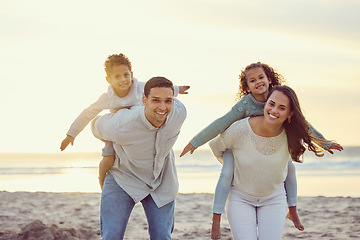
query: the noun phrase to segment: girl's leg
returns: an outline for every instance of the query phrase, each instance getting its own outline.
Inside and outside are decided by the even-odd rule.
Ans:
[[[221,214],[224,213],[225,206],[227,198],[233,177],[234,173],[234,157],[231,149],[227,149],[223,154],[223,164],[219,179],[215,190],[214,201],[213,209],[213,213]]]
[[[270,196],[260,200],[259,208],[257,207],[258,234],[259,240],[281,240],[286,218],[286,197],[285,190],[282,185],[275,193]]]
[[[285,187],[287,198],[288,205],[289,209],[287,216],[290,220],[292,220],[294,225],[298,230],[302,231],[304,230],[304,226],[303,226],[297,213],[297,208],[296,210],[297,202],[297,183],[296,176],[295,167],[292,161],[289,161],[288,168],[288,173],[287,177],[285,181]]]
[[[211,235],[211,239],[220,239],[220,225],[221,215],[224,211],[225,206],[231,183],[233,178],[234,160],[233,154],[231,149],[227,149],[223,154],[223,164],[219,179],[215,190],[215,194],[214,198],[212,226]]]
[[[288,166],[288,172],[287,176],[285,180],[285,187],[287,199],[288,206],[296,206],[297,204],[297,181],[296,176],[295,167],[292,161],[289,161]]]
[[[234,240],[257,240],[257,231],[256,208],[253,204],[253,198],[248,196],[240,191],[233,187],[232,187],[229,195],[227,209],[227,215],[232,234]]]

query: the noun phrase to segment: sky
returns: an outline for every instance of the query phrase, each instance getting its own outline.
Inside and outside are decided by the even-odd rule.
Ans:
[[[229,111],[234,104],[239,83],[238,74],[250,63],[261,61],[271,66],[286,78],[288,83],[297,93],[304,113],[309,122],[329,140],[335,140],[345,146],[359,146],[360,120],[360,14],[360,2],[356,0],[272,0],[243,1],[235,0],[184,0],[180,1],[164,0],[134,0],[130,1],[114,0],[97,1],[85,0],[70,1],[26,0],[0,0],[0,106],[2,110],[0,130],[2,136],[0,152],[40,152],[54,153],[59,152],[60,144],[71,124],[81,111],[97,99],[108,88],[103,65],[107,55],[123,52],[131,60],[135,77],[143,82],[155,76],[165,76],[178,85],[190,85],[189,95],[178,96],[187,108],[188,115],[174,149],[182,149],[193,136],[217,118]],[[87,126],[75,141],[74,146],[66,148],[66,152],[99,152],[104,144],[94,137]],[[208,148],[207,144],[201,148]]]

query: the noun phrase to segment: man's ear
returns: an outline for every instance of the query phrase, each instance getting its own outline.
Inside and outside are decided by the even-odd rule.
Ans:
[[[147,97],[144,95],[143,94],[142,102],[145,107],[147,101]]]

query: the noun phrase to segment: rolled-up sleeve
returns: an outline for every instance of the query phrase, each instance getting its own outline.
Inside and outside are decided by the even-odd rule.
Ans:
[[[116,142],[116,138],[115,123],[114,115],[116,115],[112,113],[110,113],[100,117],[99,116],[94,119],[91,124],[91,128],[92,132],[95,137],[103,140]]]

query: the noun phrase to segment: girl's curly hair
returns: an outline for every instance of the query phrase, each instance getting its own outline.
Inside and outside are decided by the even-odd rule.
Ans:
[[[248,88],[246,76],[247,72],[252,69],[257,68],[262,68],[265,73],[267,77],[271,82],[269,86],[269,92],[273,86],[281,85],[282,84],[286,82],[284,77],[280,74],[276,72],[273,68],[266,64],[259,62],[255,63],[253,63],[247,66],[242,70],[240,75],[239,76],[240,83],[239,84],[239,90],[237,94],[237,98],[238,100],[244,95],[248,94]]]

